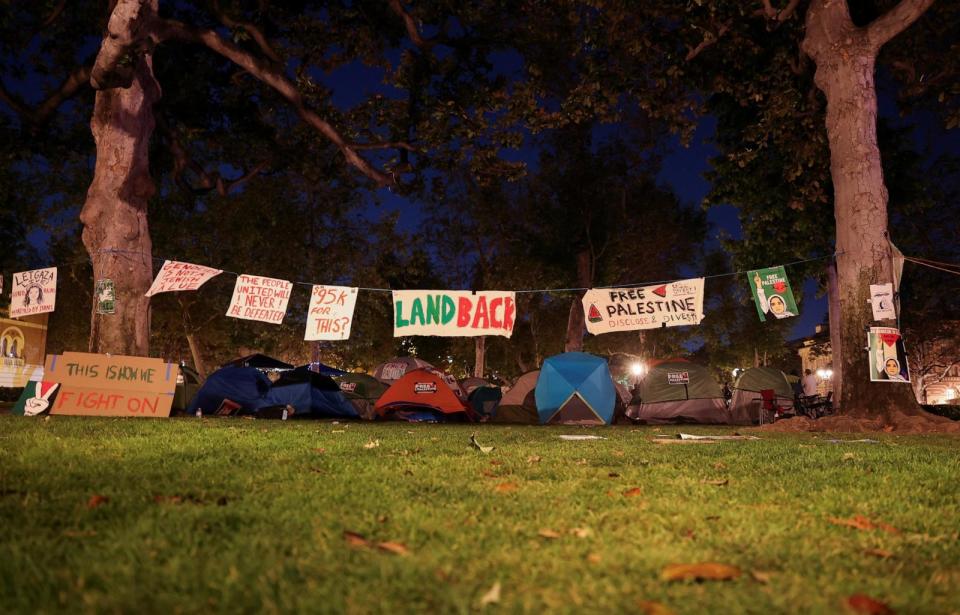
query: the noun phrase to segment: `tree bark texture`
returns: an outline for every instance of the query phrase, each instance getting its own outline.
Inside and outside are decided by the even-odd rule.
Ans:
[[[585,317],[582,302],[583,292],[577,292],[571,303],[568,318],[568,322],[564,352],[582,351],[585,326]],[[592,257],[589,249],[582,249],[577,254],[577,278],[578,286],[588,288],[592,286]]]
[[[474,377],[483,378],[485,370],[485,348],[486,336],[479,336],[475,338],[475,358]]]
[[[887,30],[877,31],[872,25],[889,27],[889,20],[881,18],[866,28],[856,27],[850,18],[846,0],[813,0],[807,12],[803,49],[816,63],[815,83],[827,99],[826,125],[831,155],[831,173],[835,194],[836,241],[840,315],[839,328],[839,361],[834,360],[834,368],[842,377],[840,406],[845,414],[868,416],[886,416],[895,410],[910,414],[920,412],[910,385],[893,382],[870,382],[866,347],[868,327],[881,324],[872,322],[869,285],[894,281],[890,244],[887,234],[888,219],[887,212],[888,193],[884,181],[876,132],[877,102],[874,77],[876,56],[882,43],[895,35]],[[911,21],[900,19],[901,30]],[[925,3],[904,1],[900,5]]]
[[[840,297],[836,263],[830,262],[827,266],[827,274],[828,318],[832,359],[832,372],[833,407],[838,410],[840,406],[843,384],[843,374],[842,359],[843,349],[841,331]]]
[[[129,87],[97,91],[91,127],[96,145],[96,162],[94,174],[80,218],[83,225],[83,241],[93,263],[94,279],[113,279],[116,293],[115,314],[98,315],[94,304],[91,317],[90,352],[146,356],[149,350],[150,316],[149,298],[144,296],[152,281],[152,247],[147,224],[147,206],[156,189],[149,172],[148,148],[154,125],[153,105],[160,97],[160,87],[153,75],[151,54],[144,54],[134,60],[133,79]]]

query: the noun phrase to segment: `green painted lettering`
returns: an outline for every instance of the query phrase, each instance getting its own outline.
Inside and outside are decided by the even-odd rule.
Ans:
[[[403,318],[402,309],[402,301],[396,301],[395,304],[395,328],[402,328],[407,326],[411,323],[409,321]]]
[[[424,313],[423,306],[420,298],[415,298],[412,304],[411,309],[410,324],[416,324],[417,319],[421,325],[425,324]]]
[[[427,297],[426,324],[440,324],[440,306],[441,296],[439,295]]]
[[[445,325],[452,321],[456,312],[455,301],[450,297],[445,295],[441,297],[442,307],[442,314],[441,323]]]

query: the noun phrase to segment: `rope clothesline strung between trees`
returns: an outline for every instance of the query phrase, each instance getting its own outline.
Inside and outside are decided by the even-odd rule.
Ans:
[[[644,286],[668,284],[674,282],[680,281],[688,278],[674,278],[663,280],[645,281],[633,283],[587,287],[550,288],[538,289],[524,289],[512,291],[518,294],[577,292],[595,289],[603,289],[628,288]],[[823,260],[834,259],[844,252],[836,252],[830,254],[783,263],[782,266],[786,267]],[[701,277],[705,279],[713,279],[747,274],[750,270],[737,270],[733,271],[692,277]],[[98,251],[102,254],[148,256],[140,252],[109,248]],[[391,292],[401,289],[366,287],[356,287],[360,290],[371,292]],[[153,261],[160,262],[173,261],[188,262],[163,257],[149,256]],[[311,287],[319,284],[313,282],[291,280],[291,283]],[[220,270],[224,273],[235,276],[241,275],[241,273],[228,270]]]

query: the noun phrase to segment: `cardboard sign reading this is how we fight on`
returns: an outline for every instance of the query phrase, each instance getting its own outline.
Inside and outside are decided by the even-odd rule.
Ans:
[[[48,355],[45,363],[44,382],[60,383],[60,389],[50,410],[50,414],[71,415],[156,417],[169,417],[179,368],[174,363],[165,363],[162,359],[116,355],[108,355],[74,352],[66,352],[61,355]]]

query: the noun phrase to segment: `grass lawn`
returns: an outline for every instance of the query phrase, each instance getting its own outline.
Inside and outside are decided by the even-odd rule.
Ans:
[[[644,612],[640,601],[655,601],[678,613],[842,612],[846,597],[864,593],[902,613],[960,613],[960,438],[877,435],[878,444],[829,442],[862,436],[761,434],[762,440],[687,444],[654,444],[656,433],[677,433],[678,427],[602,429],[295,422],[212,419],[137,420],[52,417],[47,421],[0,415],[0,603],[4,612],[313,612]],[[666,565],[711,561],[739,567],[742,576],[728,581],[670,582],[660,579]],[[606,440],[562,441],[559,434],[595,434]],[[469,445],[472,433],[495,450],[487,455]],[[481,607],[482,598],[499,582],[500,600]],[[732,433],[732,428],[687,428],[689,433]]]

